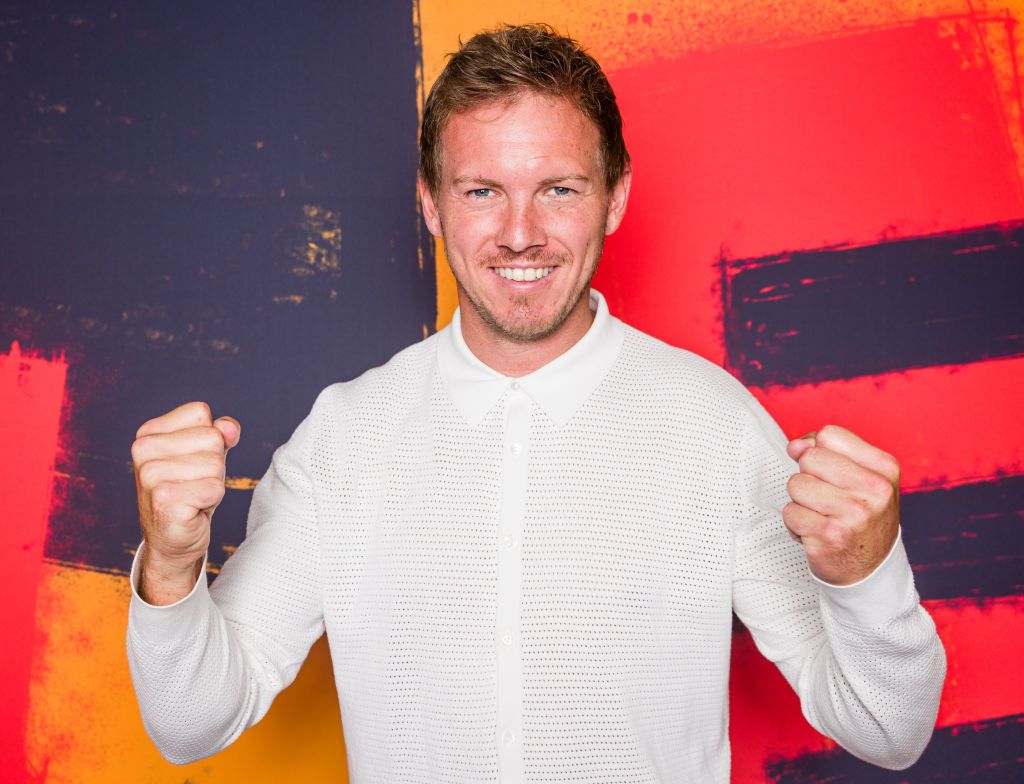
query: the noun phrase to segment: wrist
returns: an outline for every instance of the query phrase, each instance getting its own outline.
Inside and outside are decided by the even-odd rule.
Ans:
[[[146,543],[142,551],[139,564],[138,594],[145,602],[155,605],[165,605],[174,603],[191,593],[202,572],[204,555],[182,558],[166,558],[155,552]]]

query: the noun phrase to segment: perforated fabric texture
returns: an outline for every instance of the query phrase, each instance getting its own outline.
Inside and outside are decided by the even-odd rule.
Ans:
[[[168,759],[182,763],[215,753],[263,716],[277,693],[293,680],[312,643],[327,630],[339,694],[351,780],[356,784],[464,782],[728,783],[728,671],[733,609],[798,693],[807,720],[857,755],[887,767],[906,767],[921,753],[933,726],[945,670],[945,656],[931,619],[919,602],[901,542],[870,577],[846,589],[825,585],[810,575],[801,545],[788,536],[781,519],[787,479],[799,469],[785,454],[786,438],[752,395],[723,369],[626,326],[603,311],[578,351],[533,385],[466,365],[442,374],[438,349],[464,362],[464,347],[448,328],[353,381],[328,386],[274,460],[254,493],[246,539],[208,590],[202,579],[191,594],[171,607],[151,607],[133,595],[127,639],[132,674],[146,728]],[[572,386],[591,373],[593,385]]]

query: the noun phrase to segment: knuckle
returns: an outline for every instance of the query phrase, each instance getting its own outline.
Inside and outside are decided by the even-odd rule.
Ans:
[[[896,488],[892,484],[886,481],[879,486],[878,495],[881,508],[885,508],[891,505],[896,500],[897,494]]]
[[[816,445],[805,450],[798,461],[798,463],[802,469],[812,466],[818,462],[822,454],[822,448]]]
[[[873,512],[870,503],[864,499],[856,498],[851,503],[848,514],[848,519],[853,523],[859,526],[862,526],[869,522],[873,515]]]
[[[210,407],[205,401],[194,401],[188,404],[190,413],[197,417],[198,420],[207,425],[212,425],[212,416]]]
[[[893,487],[889,480],[882,476],[876,474],[871,479],[868,489],[872,496],[885,503],[891,498],[893,491]]]
[[[799,507],[795,502],[791,501],[783,507],[782,514],[784,521],[788,523],[792,523],[797,521],[799,513]]]
[[[843,549],[846,544],[846,532],[840,525],[828,525],[824,530],[821,537],[825,543],[832,549]]]
[[[223,472],[225,465],[223,453],[207,451],[200,453],[200,461],[203,471],[209,475],[214,477],[218,476]]]
[[[220,502],[223,498],[225,494],[225,487],[223,482],[215,479],[209,479],[204,482],[204,488],[202,493],[204,505],[211,506]]]
[[[828,423],[821,427],[818,431],[816,439],[817,442],[826,444],[832,442],[837,435],[839,430],[838,426]]]
[[[134,464],[137,466],[141,465],[144,461],[147,450],[147,444],[146,437],[136,437],[131,446],[131,456]]]
[[[202,428],[202,432],[198,439],[199,451],[206,453],[222,454],[224,450],[224,443],[223,438],[218,430],[211,426]]]
[[[136,438],[140,438],[150,434],[152,432],[158,427],[162,415],[157,417],[152,417],[144,421],[138,428],[136,432]]]
[[[897,458],[889,453],[883,452],[880,459],[886,470],[887,474],[892,476],[898,482],[901,470],[900,464]]]
[[[798,489],[799,484],[801,480],[801,474],[797,473],[790,476],[790,477],[787,481],[787,491],[791,494]]]
[[[159,482],[151,487],[150,494],[154,508],[165,508],[173,502],[175,490],[174,486],[167,482]]]
[[[140,465],[138,469],[138,474],[140,483],[144,488],[148,488],[152,490],[156,489],[157,477],[159,473],[159,469],[157,465],[153,460]]]

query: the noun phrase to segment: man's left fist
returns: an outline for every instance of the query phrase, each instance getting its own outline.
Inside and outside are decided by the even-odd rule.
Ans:
[[[893,456],[871,445],[847,429],[834,425],[826,425],[818,431],[790,441],[787,447],[788,455],[799,462],[800,472],[789,479],[787,489],[792,501],[783,508],[783,519],[790,532],[802,541],[812,573],[821,580],[838,585],[852,584],[867,576],[885,559],[896,539],[899,525],[899,463]]]

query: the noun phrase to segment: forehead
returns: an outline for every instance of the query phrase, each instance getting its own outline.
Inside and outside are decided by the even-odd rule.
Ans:
[[[473,168],[504,169],[524,175],[566,166],[589,172],[600,167],[600,135],[594,123],[567,99],[527,91],[510,101],[495,101],[455,114],[448,120],[442,133],[442,178],[484,175]]]

